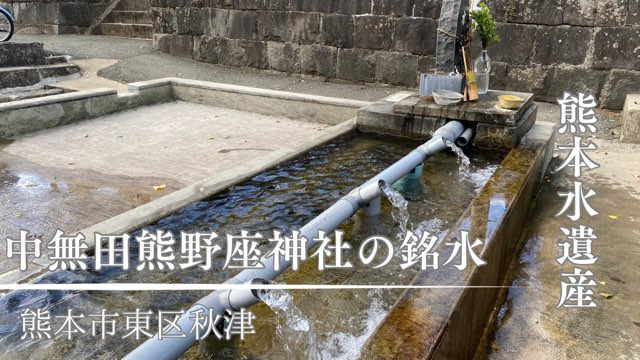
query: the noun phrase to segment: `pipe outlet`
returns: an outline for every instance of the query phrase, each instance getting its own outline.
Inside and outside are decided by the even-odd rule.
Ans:
[[[465,147],[470,144],[475,132],[473,128],[467,128],[456,141],[456,144],[460,147]]]

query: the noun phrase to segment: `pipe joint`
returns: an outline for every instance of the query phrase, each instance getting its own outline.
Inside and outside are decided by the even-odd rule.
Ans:
[[[262,300],[263,297],[267,294],[269,290],[261,289],[252,289],[235,289],[222,292],[219,299],[220,303],[227,309],[235,311],[239,311],[243,308],[247,308]],[[248,285],[267,284],[272,284],[268,280],[256,278],[247,283]]]
[[[358,202],[361,207],[365,206],[370,202],[378,198],[382,195],[382,191],[379,184],[382,180],[383,183],[385,181],[382,179],[378,179],[378,181],[373,181],[357,189],[358,197]]]

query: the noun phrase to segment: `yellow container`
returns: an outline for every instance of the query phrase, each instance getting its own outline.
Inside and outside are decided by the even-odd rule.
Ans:
[[[498,105],[503,108],[508,109],[515,109],[519,108],[522,104],[524,100],[521,98],[517,96],[511,95],[503,95],[498,97]]]

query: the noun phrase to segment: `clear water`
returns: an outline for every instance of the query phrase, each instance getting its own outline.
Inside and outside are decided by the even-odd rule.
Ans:
[[[460,148],[454,143],[450,141],[446,140],[445,142],[446,144],[458,158],[458,163],[460,167],[460,171],[462,175],[467,179],[470,175],[470,160],[461,148]]]
[[[227,234],[239,234],[242,229],[268,234],[277,228],[285,232],[299,228],[351,190],[405,155],[421,143],[415,141],[358,134],[341,138],[229,189],[206,201],[195,203],[149,227],[148,230],[163,229],[174,233],[215,231],[222,237]],[[274,310],[262,303],[250,308],[257,316],[255,323],[257,334],[248,336],[245,341],[204,341],[192,348],[183,358],[242,359],[282,359],[285,346],[289,349],[289,359],[307,358],[315,352],[320,359],[353,359],[359,354],[360,348],[382,320],[399,295],[398,291],[384,290],[331,291],[297,290],[291,292],[293,303],[308,322],[315,335],[300,330],[300,338],[284,335],[285,329],[282,325],[278,336],[278,319]],[[102,340],[90,336],[90,318],[84,318],[77,322],[89,332],[71,340],[21,340],[21,314],[25,309],[48,308],[53,316],[66,314],[68,308],[87,315],[105,309],[110,313],[130,312],[138,309],[154,311],[186,309],[209,292],[99,292],[23,291],[0,296],[0,359],[110,359],[123,357],[142,342],[130,338],[121,340],[122,334]],[[505,153],[490,151],[470,151],[469,177],[460,174],[457,157],[449,153],[438,154],[426,162],[420,183],[407,205],[409,216],[407,228],[442,235],[460,216],[472,198],[495,170]],[[194,269],[167,271],[124,271],[116,270],[53,273],[38,281],[42,283],[100,283],[104,282],[175,283],[221,283],[236,274],[237,270],[221,270],[225,260],[224,241],[219,241],[223,249],[214,261],[214,269],[209,271]],[[416,270],[399,271],[398,256],[382,269],[371,269],[360,264],[355,250],[346,254],[346,260],[354,264],[355,268],[320,272],[314,259],[304,262],[298,272],[285,271],[276,281],[297,284],[407,284],[417,274]],[[381,215],[374,219],[356,215],[339,228],[345,232],[345,238],[356,250],[364,239],[372,235],[384,235],[392,239],[398,231],[398,222],[392,218],[391,204],[383,199]],[[137,250],[133,241],[131,252],[131,267],[137,266]],[[122,318],[117,327],[125,329]],[[88,268],[93,268],[92,258]]]
[[[380,187],[386,197],[389,201],[392,207],[392,216],[395,222],[399,224],[399,231],[397,238],[402,240],[407,232],[407,226],[409,219],[408,202],[405,198],[403,194],[389,186],[384,184]]]
[[[316,340],[315,330],[313,325],[293,302],[293,297],[290,292],[283,290],[273,290],[266,293],[261,296],[261,300],[276,314],[276,327],[275,331],[279,339],[284,346],[283,348],[284,352],[283,357],[288,358],[294,358],[300,355],[307,359],[319,359],[320,355]],[[301,354],[298,349],[303,349]]]

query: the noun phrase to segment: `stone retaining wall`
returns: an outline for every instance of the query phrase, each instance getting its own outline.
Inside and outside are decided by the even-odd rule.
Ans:
[[[16,20],[16,26],[19,31],[26,33],[71,34],[82,33],[105,9],[110,0],[1,0],[0,5],[9,10],[14,16]]]
[[[154,48],[174,55],[206,62],[369,83],[375,82],[412,87],[416,87],[418,73],[433,70],[437,31],[441,0],[359,0],[339,1],[317,0],[151,0],[154,29]],[[601,107],[622,109],[625,93],[640,91],[640,18],[638,0],[486,0],[499,22],[498,30],[504,40],[489,49],[494,62],[492,88],[533,92],[538,100],[555,101],[564,90],[589,92],[597,95]]]
[[[493,73],[493,84],[505,89],[533,92],[538,100],[553,101],[562,96],[563,90],[587,92],[596,95],[600,106],[612,109],[622,109],[626,93],[640,93],[640,2],[634,0],[487,0],[488,4],[499,22],[497,29],[503,40],[490,48],[491,58],[496,61]]]

